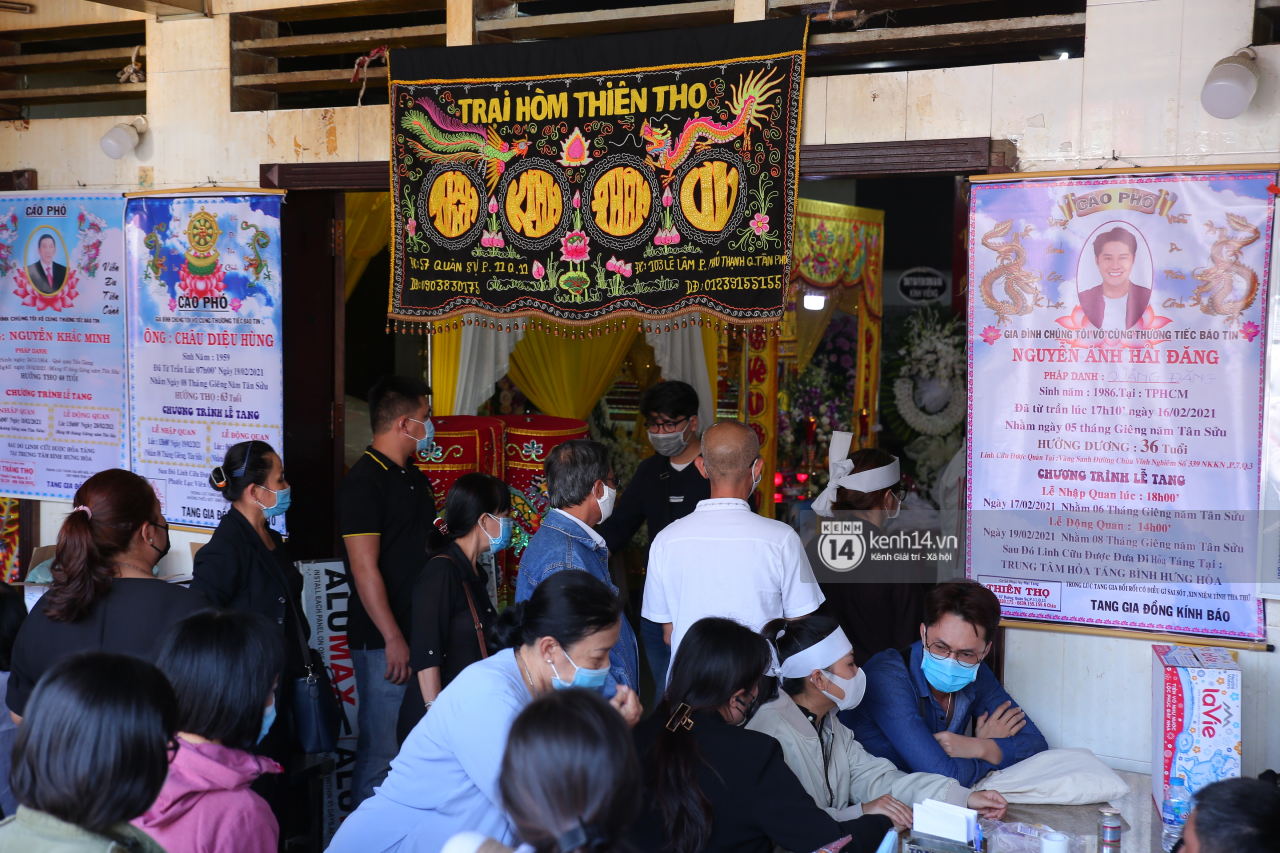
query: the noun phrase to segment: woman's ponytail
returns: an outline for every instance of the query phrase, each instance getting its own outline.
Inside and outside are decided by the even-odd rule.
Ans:
[[[517,648],[524,644],[524,616],[528,601],[522,601],[508,606],[502,612],[490,630],[490,639],[493,645],[497,649]]]
[[[617,595],[601,581],[583,571],[565,570],[554,573],[536,587],[528,600],[506,607],[489,633],[491,641],[498,649],[515,648],[533,643],[543,637],[552,637],[562,648],[567,649],[585,637],[617,625],[623,616]]]
[[[73,622],[86,615],[94,603],[110,590],[114,573],[112,559],[129,549],[133,536],[144,523],[155,522],[159,517],[159,506],[155,493],[146,480],[134,473],[121,469],[108,469],[89,478],[76,492],[73,510],[64,521],[57,540],[54,563],[51,570],[53,584],[42,599],[45,614],[54,621]]]

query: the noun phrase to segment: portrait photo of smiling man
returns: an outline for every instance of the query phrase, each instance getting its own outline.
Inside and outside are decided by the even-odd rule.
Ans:
[[[1099,330],[1127,330],[1138,324],[1152,297],[1152,286],[1148,277],[1145,285],[1135,283],[1132,278],[1135,274],[1135,261],[1138,257],[1139,240],[1133,231],[1117,225],[1097,235],[1092,242],[1093,257],[1097,272],[1096,277],[1089,268],[1086,251],[1080,261],[1077,281],[1079,288],[1079,303],[1090,323]],[[1099,283],[1086,289],[1087,285],[1099,279]]]
[[[27,266],[27,274],[34,288],[42,294],[49,295],[56,293],[65,283],[67,268],[64,264],[57,263],[58,246],[56,238],[51,234],[45,233],[40,235],[37,243],[38,259]]]

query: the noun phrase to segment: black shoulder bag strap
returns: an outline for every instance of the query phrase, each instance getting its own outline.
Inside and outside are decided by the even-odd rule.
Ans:
[[[898,650],[901,655],[909,677],[914,685],[914,680],[911,675],[911,666],[912,646],[907,646]],[[919,709],[921,718],[928,721],[928,696],[921,696],[919,699]]]
[[[460,581],[468,604],[479,647],[481,659],[485,659],[489,656],[486,642],[484,636],[484,627],[480,619],[469,585],[468,579],[464,576]],[[451,555],[447,553],[443,555],[448,558],[455,568],[461,569]]]

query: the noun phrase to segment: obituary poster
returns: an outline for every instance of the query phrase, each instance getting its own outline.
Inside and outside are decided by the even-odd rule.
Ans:
[[[981,182],[973,186],[970,216],[968,574],[998,593],[1006,617],[1259,640],[1266,634],[1258,592],[1265,329],[1273,212],[1273,172],[1227,172]]]
[[[280,196],[251,194],[129,197],[125,214],[127,250],[132,469],[152,482],[168,522],[197,527],[215,527],[229,505],[206,481],[211,468],[222,463],[229,446],[248,440],[263,441],[282,453],[281,257],[279,231]],[[270,520],[283,533],[283,515]]]
[[[122,219],[124,200],[120,195],[63,193],[0,193],[0,495],[70,501],[81,484],[94,473],[109,468],[129,467],[123,425],[126,421]]]

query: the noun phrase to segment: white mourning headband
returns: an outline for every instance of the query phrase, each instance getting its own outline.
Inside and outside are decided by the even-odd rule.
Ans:
[[[814,499],[812,509],[820,515],[830,515],[830,508],[835,501],[838,488],[866,493],[896,485],[901,478],[899,460],[895,457],[889,465],[852,474],[853,464],[848,458],[853,436],[850,432],[837,431],[832,433],[829,450],[829,480],[826,489]]]
[[[851,652],[852,646],[842,628],[837,627],[835,631],[819,642],[789,657],[781,663],[780,673],[783,678],[801,678],[806,677],[815,670],[826,670]]]

